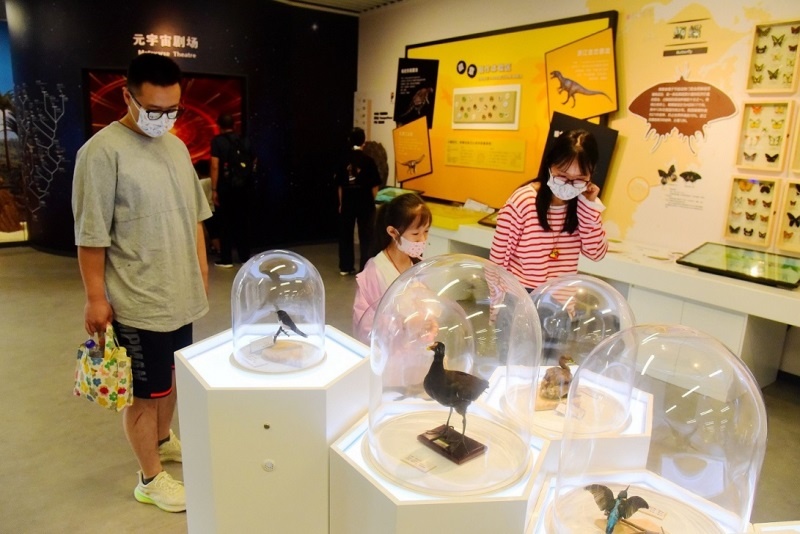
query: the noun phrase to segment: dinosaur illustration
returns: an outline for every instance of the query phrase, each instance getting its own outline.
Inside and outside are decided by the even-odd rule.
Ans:
[[[433,93],[433,88],[429,87],[422,87],[415,92],[407,109],[399,118],[398,122],[406,123],[411,121],[424,115],[426,107],[430,104],[430,98]]]
[[[416,171],[416,165],[420,163],[425,157],[424,153],[418,158],[413,160],[409,160],[404,162],[398,162],[399,164],[407,167],[408,174],[414,174]]]
[[[611,101],[611,98],[604,92],[587,89],[575,81],[571,79],[564,77],[560,71],[555,70],[550,73],[551,79],[555,78],[559,80],[560,84],[558,91],[559,94],[565,91],[567,92],[567,99],[562,104],[564,105],[568,103],[571,98],[573,102],[572,107],[575,107],[576,102],[575,95],[577,94],[590,95],[603,95]]]

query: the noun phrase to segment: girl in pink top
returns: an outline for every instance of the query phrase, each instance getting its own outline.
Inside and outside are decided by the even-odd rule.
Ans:
[[[562,275],[576,273],[580,253],[596,262],[605,256],[608,246],[600,215],[605,208],[599,198],[599,187],[590,181],[598,159],[598,145],[592,134],[583,130],[571,130],[560,135],[544,158],[541,175],[531,182],[522,186],[513,193],[499,213],[490,253],[490,259],[516,276],[529,291],[549,279]]]
[[[356,277],[357,289],[353,309],[353,331],[355,337],[365,343],[369,343],[369,335],[372,328],[375,311],[382,296],[394,280],[420,260],[424,252],[432,217],[430,210],[422,199],[416,194],[408,193],[394,198],[389,202],[380,206],[377,212],[373,244],[373,256],[369,259],[364,268]]]

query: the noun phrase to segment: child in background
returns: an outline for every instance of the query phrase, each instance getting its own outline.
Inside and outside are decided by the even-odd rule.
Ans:
[[[353,309],[353,329],[355,337],[363,342],[368,343],[376,308],[382,296],[394,280],[420,260],[424,251],[432,218],[431,212],[423,200],[415,193],[408,193],[394,198],[389,202],[380,206],[377,211],[372,253],[363,270],[356,276],[357,288]]]
[[[544,157],[541,176],[516,190],[499,213],[490,253],[490,259],[510,272],[530,291],[547,280],[561,275],[577,273],[578,259],[581,254],[597,262],[607,253],[608,243],[600,216],[605,207],[598,197],[600,189],[590,181],[599,157],[598,145],[591,133],[583,130],[571,130],[561,134]]]

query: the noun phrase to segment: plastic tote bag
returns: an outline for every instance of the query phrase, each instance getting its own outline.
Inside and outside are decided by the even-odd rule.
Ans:
[[[133,403],[131,368],[131,362],[125,348],[119,346],[111,324],[106,328],[104,351],[91,339],[78,347],[74,392],[76,396],[83,397],[103,407],[116,411],[120,411],[125,407]]]

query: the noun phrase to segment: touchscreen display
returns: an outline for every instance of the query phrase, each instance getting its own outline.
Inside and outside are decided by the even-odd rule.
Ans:
[[[784,288],[796,288],[800,283],[800,259],[767,252],[752,250],[715,243],[706,243],[676,260],[678,264],[695,267],[703,271]]]

